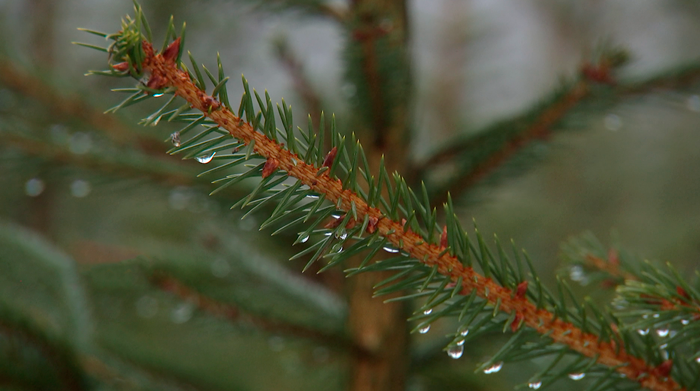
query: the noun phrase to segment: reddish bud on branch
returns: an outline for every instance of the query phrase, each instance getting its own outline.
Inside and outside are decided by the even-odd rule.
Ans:
[[[180,47],[181,38],[179,37],[174,41],[163,51],[162,55],[166,62],[174,62],[177,58],[179,53]]]
[[[528,281],[523,281],[516,287],[515,296],[515,298],[520,299],[524,298],[528,288]]]
[[[117,71],[124,72],[128,70],[129,69],[129,65],[128,62],[122,62],[120,63],[111,65],[112,68]]]
[[[441,250],[447,248],[448,244],[447,226],[444,226],[442,232],[440,240],[440,248]]]
[[[337,147],[333,147],[328,153],[324,159],[322,166],[325,167],[331,167],[333,163],[337,153]]]
[[[523,316],[521,314],[517,313],[513,321],[510,326],[512,332],[516,332],[520,327],[522,324],[524,320]]]
[[[375,216],[370,216],[368,220],[368,224],[366,229],[367,233],[371,234],[377,231],[378,218],[374,217]]]
[[[661,364],[655,368],[652,371],[655,376],[662,377],[667,377],[670,375],[672,368],[673,364],[673,360],[670,359],[665,361]]]
[[[273,158],[268,158],[262,170],[262,174],[261,175],[263,179],[267,178],[268,177],[277,170],[278,166],[279,166],[279,162],[277,159]]]

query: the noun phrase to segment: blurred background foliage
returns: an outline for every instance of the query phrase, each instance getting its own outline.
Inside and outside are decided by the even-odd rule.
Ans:
[[[227,210],[237,195],[236,189],[208,198],[208,181],[195,177],[203,166],[165,155],[170,125],[148,128],[137,126],[141,108],[108,116],[100,114],[122,97],[105,92],[114,81],[104,78],[84,79],[85,70],[104,67],[102,54],[69,44],[84,39],[77,26],[112,32],[118,30],[120,18],[132,10],[132,1],[0,0],[0,218],[0,369],[0,390],[49,389],[56,384],[99,384],[102,389],[156,389],[317,390],[344,389],[348,381],[348,360],[355,350],[345,328],[348,313],[341,270],[301,276],[303,261],[289,263],[293,238],[256,232],[260,218]],[[456,203],[465,222],[475,217],[482,232],[495,232],[527,249],[544,279],[552,282],[559,265],[559,243],[587,229],[604,239],[614,230],[621,243],[649,258],[671,262],[682,271],[697,269],[700,246],[700,89],[700,5],[690,1],[645,2],[548,0],[544,1],[416,0],[407,2],[413,93],[409,161],[418,168],[449,143],[475,134],[506,118],[508,126],[526,123],[534,107],[573,78],[603,40],[628,50],[632,59],[614,75],[621,83],[641,87],[603,92],[572,107],[555,127],[564,131],[533,142],[527,153],[538,162],[535,168],[461,195]],[[319,10],[315,1],[143,0],[143,6],[159,38],[171,14],[188,25],[187,49],[213,70],[218,50],[229,75],[244,73],[251,85],[291,104],[298,120],[322,111],[336,113],[340,125],[352,131],[353,99],[357,93],[345,48],[350,36],[329,9],[345,9],[345,2],[329,2],[331,8]],[[451,360],[441,351],[449,325],[436,324],[427,335],[413,335],[408,390],[509,389],[526,380],[541,365],[536,360],[489,376],[472,374],[474,365],[500,346],[502,336],[468,345],[462,360]],[[612,293],[581,285],[577,292],[608,300]],[[438,170],[422,177],[437,186],[445,174]],[[690,76],[678,81],[670,76],[687,68]],[[230,96],[241,95],[242,86],[230,83]],[[42,376],[18,375],[24,367]],[[634,84],[658,76],[659,83]],[[57,353],[80,351],[78,358]]]

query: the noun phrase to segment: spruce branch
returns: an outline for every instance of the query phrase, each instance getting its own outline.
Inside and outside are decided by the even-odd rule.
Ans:
[[[93,170],[97,170],[117,176],[129,178],[147,176],[158,182],[172,186],[195,185],[193,177],[182,172],[188,170],[185,166],[176,162],[166,164],[148,155],[137,155],[132,152],[129,160],[122,160],[102,154],[90,154],[78,155],[51,143],[36,139],[9,133],[3,133],[0,137],[7,145],[16,148],[29,155],[47,159],[59,164],[64,164]]]
[[[436,166],[452,163],[461,167],[433,193],[435,202],[445,202],[444,195],[449,192],[455,197],[471,188],[488,177],[516,155],[536,141],[548,139],[558,123],[577,106],[606,87],[616,85],[615,70],[627,62],[628,55],[621,49],[602,45],[596,58],[582,64],[573,81],[567,81],[552,96],[545,99],[533,109],[510,120],[492,125],[461,142],[452,142],[446,147],[436,152],[417,168],[423,175]]]
[[[618,246],[611,246],[607,249],[590,231],[578,236],[573,237],[561,244],[561,257],[567,266],[564,271],[568,271],[571,280],[584,284],[593,283],[600,283],[606,287],[614,287],[628,281],[637,280],[637,270],[632,266],[639,263],[628,252]]]
[[[692,61],[682,66],[663,70],[656,75],[641,79],[631,80],[618,80],[616,70],[627,62],[627,54],[618,48],[603,48],[597,59],[583,64],[579,69],[573,81],[565,82],[553,96],[545,98],[534,108],[509,120],[491,125],[462,140],[452,140],[443,148],[439,149],[415,168],[423,179],[427,173],[440,167],[450,164],[458,166],[453,175],[438,186],[432,194],[433,199],[437,204],[445,201],[444,194],[450,192],[454,198],[487,179],[501,167],[524,149],[538,141],[545,141],[554,133],[565,118],[579,107],[596,98],[616,101],[627,97],[646,93],[662,88],[676,88],[686,86],[700,79],[700,61]]]
[[[98,110],[91,104],[80,96],[66,94],[53,87],[49,82],[38,76],[20,69],[11,60],[0,58],[0,84],[21,95],[29,97],[41,103],[47,112],[51,114],[53,118],[70,119],[78,119],[90,126],[101,131],[118,145],[137,145],[146,151],[161,153],[162,147],[159,142],[148,138],[135,135],[133,129],[126,126],[113,116],[105,116],[103,112]]]
[[[522,129],[507,129],[505,138],[502,144],[490,152],[488,145],[492,141],[493,133],[488,130],[481,132],[474,138],[464,143],[453,144],[445,150],[435,153],[424,165],[420,170],[422,171],[431,166],[454,159],[458,159],[458,155],[468,151],[474,152],[479,151],[475,162],[466,169],[462,169],[441,188],[435,194],[432,198],[437,204],[445,201],[444,195],[448,192],[457,197],[483,180],[495,171],[515,155],[535,141],[547,139],[551,134],[552,127],[580,102],[590,94],[589,82],[581,80],[564,88],[550,104],[542,108],[540,112]]]
[[[303,338],[318,342],[330,347],[347,349],[355,354],[370,355],[363,348],[348,341],[341,336],[328,334],[318,330],[280,320],[266,318],[256,314],[248,313],[241,309],[230,304],[220,302],[207,296],[188,286],[174,277],[170,276],[163,272],[155,272],[150,279],[152,284],[165,291],[173,294],[186,301],[194,303],[201,310],[234,323],[249,323],[266,332],[289,335]]]
[[[164,94],[182,97],[196,113],[178,109],[166,112],[169,102],[150,119],[169,114],[189,124],[180,133],[185,133],[201,125],[204,129],[190,139],[200,143],[187,154],[209,161],[226,149],[245,150],[221,157],[232,161],[223,166],[239,165],[252,158],[263,160],[243,173],[217,180],[223,189],[249,177],[261,176],[262,180],[255,191],[235,205],[256,208],[272,200],[279,205],[262,227],[284,224],[279,232],[316,217],[315,221],[297,240],[304,243],[310,235],[325,233],[325,237],[300,252],[296,257],[314,253],[308,265],[320,259],[329,259],[326,268],[338,264],[349,257],[370,250],[364,262],[350,273],[394,270],[399,273],[379,284],[376,295],[414,290],[418,292],[388,299],[392,301],[422,297],[428,300],[415,319],[422,328],[441,316],[458,316],[463,323],[447,352],[454,358],[461,356],[463,342],[487,331],[499,329],[512,331],[514,337],[482,368],[492,372],[501,368],[497,360],[513,360],[552,355],[556,356],[548,370],[535,376],[535,381],[552,381],[572,371],[595,373],[599,378],[594,388],[609,386],[626,378],[652,390],[676,390],[682,388],[672,373],[688,383],[687,377],[668,360],[660,362],[657,356],[645,355],[628,331],[609,323],[612,316],[592,307],[578,304],[563,281],[557,285],[558,295],[551,294],[541,283],[531,267],[532,280],[527,280],[517,251],[513,263],[498,244],[497,257],[492,254],[481,235],[477,232],[478,246],[473,245],[457,220],[449,195],[445,204],[446,226],[439,228],[424,185],[418,196],[398,173],[390,176],[382,166],[376,180],[369,172],[361,145],[355,140],[348,146],[331,124],[332,149],[326,154],[322,148],[324,133],[300,130],[303,140],[297,140],[290,108],[283,102],[277,109],[283,130],[276,129],[274,109],[268,96],[265,101],[255,92],[259,110],[255,109],[253,95],[244,79],[245,92],[236,116],[228,100],[224,86],[227,80],[219,62],[219,74],[215,75],[204,69],[215,90],[211,96],[205,92],[205,81],[193,59],[193,71],[178,60],[182,39],[168,40],[159,54],[141,32],[142,13],[137,5],[137,18],[124,21],[122,31],[108,37],[115,41],[109,49],[113,61],[112,70],[95,72],[115,76],[149,77],[122,106]],[[563,357],[575,352],[579,359],[553,374],[549,373]],[[585,89],[581,86],[556,111],[564,109],[578,100]],[[371,264],[375,254],[383,248],[397,256]],[[523,343],[533,336],[532,331],[545,338],[535,343]],[[293,185],[281,185],[289,177],[296,179]],[[567,293],[573,301],[573,309],[568,308]],[[322,197],[307,203],[301,202],[317,195]],[[314,229],[326,221],[324,229]],[[334,212],[341,213],[328,222]],[[547,348],[554,342],[558,348]]]
[[[62,389],[73,391],[89,390],[87,378],[81,367],[73,348],[54,336],[47,334],[30,321],[11,309],[4,303],[0,301],[0,336],[9,341],[16,340],[21,344],[27,344],[37,349],[40,353],[54,368]],[[11,385],[17,385],[29,389],[46,389],[46,384],[41,384],[46,380],[37,380],[34,376],[38,368],[33,369],[31,374],[23,373],[28,369],[21,364],[6,362],[0,370],[0,384],[7,383]]]

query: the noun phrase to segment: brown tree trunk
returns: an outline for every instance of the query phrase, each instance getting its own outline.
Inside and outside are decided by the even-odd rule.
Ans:
[[[358,86],[358,94],[361,90],[365,94],[356,98],[357,110],[359,117],[354,129],[364,144],[373,173],[377,173],[381,157],[385,154],[387,171],[400,171],[407,167],[406,151],[409,141],[408,123],[410,82],[406,45],[407,37],[407,20],[405,0],[354,0],[352,8],[352,16],[348,22],[351,30],[351,50],[358,55],[350,64],[361,70],[360,82],[365,86]],[[349,308],[349,326],[354,342],[370,354],[359,354],[353,357],[349,391],[378,391],[401,390],[405,388],[409,359],[409,335],[407,327],[407,309],[404,302],[384,303],[387,297],[373,298],[374,285],[392,275],[388,272],[359,274],[348,280]],[[396,89],[397,84],[386,82],[394,77],[393,71],[400,72],[407,80]],[[397,69],[387,69],[380,64],[389,60]],[[350,261],[356,266],[361,262],[361,258]],[[370,102],[360,109],[361,102]]]

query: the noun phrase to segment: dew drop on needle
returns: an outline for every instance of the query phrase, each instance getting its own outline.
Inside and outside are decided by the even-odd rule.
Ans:
[[[212,161],[216,153],[217,152],[214,152],[209,155],[205,155],[196,157],[196,159],[199,163],[206,164]]]
[[[582,379],[586,376],[585,375],[584,373],[572,373],[568,375],[570,379],[577,381]]]
[[[490,374],[499,372],[502,368],[503,366],[503,362],[499,362],[483,370],[485,374]]]
[[[462,356],[464,349],[465,348],[461,345],[453,345],[455,346],[450,346],[447,351],[448,355],[452,358],[454,359],[458,359]]]

